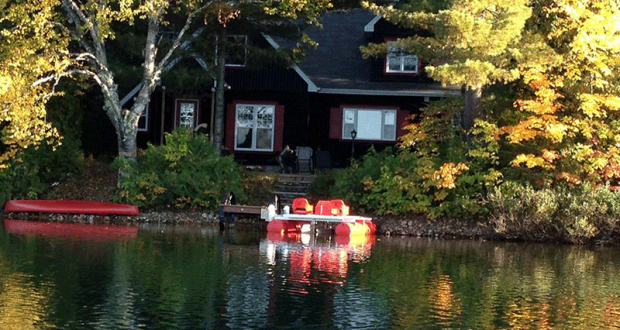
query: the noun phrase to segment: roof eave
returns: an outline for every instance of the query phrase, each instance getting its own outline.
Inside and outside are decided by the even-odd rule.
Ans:
[[[365,34],[370,34],[374,33],[375,28],[375,24],[382,18],[382,15],[378,14],[370,21],[364,26],[364,30]]]
[[[320,90],[319,89],[316,85],[301,69],[297,64],[293,64],[292,68],[302,79],[308,86],[307,91],[310,92],[317,92]],[[268,35],[263,33],[263,36],[272,47],[277,50],[280,46],[279,45],[272,37]]]
[[[417,90],[377,90],[355,89],[326,88],[325,88],[321,88],[317,93],[324,94],[333,94],[356,95],[383,96],[403,96],[426,97],[454,97],[461,96],[460,90],[441,90],[437,89]]]

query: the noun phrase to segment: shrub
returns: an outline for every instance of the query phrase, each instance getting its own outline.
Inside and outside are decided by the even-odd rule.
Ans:
[[[25,198],[32,199],[37,198],[43,193],[48,190],[51,184],[61,179],[70,173],[78,172],[83,166],[84,159],[82,151],[80,149],[80,143],[76,139],[66,138],[58,146],[51,143],[45,142],[38,146],[31,146],[18,152],[15,157],[0,166],[0,204],[4,204],[7,200]]]
[[[330,195],[343,198],[365,210],[383,214],[422,213],[432,218],[447,216],[466,219],[485,216],[487,211],[482,201],[488,189],[501,181],[502,174],[496,169],[499,163],[497,133],[497,126],[480,120],[469,134],[455,124],[455,119],[461,110],[461,104],[456,100],[444,100],[430,104],[424,109],[419,121],[404,126],[408,133],[402,137],[399,148],[385,150],[379,153],[371,149],[361,160],[354,162],[352,166],[334,173],[334,183],[330,188]]]
[[[620,221],[620,193],[611,191],[606,187],[594,187],[590,185],[546,187],[541,189],[535,189],[531,186],[510,182],[495,189],[488,195],[487,204],[490,210],[489,219],[496,231],[509,237],[518,237],[535,240],[558,239],[574,242],[582,242],[601,235],[609,235],[618,232]]]
[[[128,174],[121,182],[122,189],[119,193],[118,200],[131,203],[139,206],[160,207],[194,208],[198,207],[216,209],[224,192],[233,191],[237,196],[238,201],[245,198],[242,179],[242,169],[234,161],[232,156],[220,157],[206,136],[201,134],[194,135],[185,129],[178,129],[166,135],[166,144],[158,146],[149,145],[142,156],[135,163],[119,157],[113,165]]]
[[[261,172],[249,171],[245,171],[243,177],[242,176],[245,194],[236,199],[238,204],[253,205],[266,205],[273,203],[272,196],[272,191],[274,191],[277,180],[277,176],[274,174],[270,174]]]

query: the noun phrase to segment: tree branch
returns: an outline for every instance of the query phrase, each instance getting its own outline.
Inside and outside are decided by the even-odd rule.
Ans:
[[[202,6],[198,8],[189,15],[183,27],[176,37],[173,41],[172,45],[168,51],[165,55],[160,61],[156,67],[157,74],[161,72],[172,55],[181,44],[181,41],[184,35],[190,27],[193,20],[199,13],[208,7],[211,3],[211,0],[209,3]],[[198,29],[195,33],[199,31]]]
[[[30,87],[36,87],[38,86],[54,80],[56,81],[54,85],[56,85],[59,80],[64,77],[79,75],[84,75],[92,77],[97,83],[101,85],[101,81],[99,77],[98,77],[96,73],[89,70],[81,69],[74,69],[41,78],[32,83]]]
[[[62,0],[63,6],[68,13],[69,17],[70,15],[74,21],[74,24],[78,29],[84,25],[88,25],[89,26],[88,30],[90,34],[94,49],[95,50],[90,52],[95,54],[99,60],[99,62],[105,66],[107,65],[107,56],[105,52],[104,45],[102,40],[100,40],[99,32],[99,28],[97,23],[93,16],[89,16],[85,14],[73,0]]]

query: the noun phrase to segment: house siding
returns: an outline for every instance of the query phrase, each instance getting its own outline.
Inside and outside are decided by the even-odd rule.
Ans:
[[[226,77],[226,83],[230,86],[231,90],[244,91],[264,91],[288,93],[302,93],[307,91],[307,85],[293,70],[277,64],[271,64],[255,70],[244,68],[227,68]]]
[[[398,110],[397,115],[397,121],[399,125],[397,132],[398,137],[406,133],[400,126],[411,114],[420,114],[420,109],[426,105],[423,97],[406,97],[343,95],[314,94],[310,102],[310,118],[309,133],[310,145],[317,150],[329,152],[334,166],[343,166],[347,165],[350,157],[352,140],[342,140],[342,107],[353,105],[364,108],[390,108]],[[380,150],[393,145],[397,142],[383,141],[363,141],[355,140],[355,156],[361,156],[371,147]]]

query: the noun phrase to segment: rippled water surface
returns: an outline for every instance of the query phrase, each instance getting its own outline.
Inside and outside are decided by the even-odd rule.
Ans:
[[[234,231],[221,234],[213,229],[174,227],[141,227],[137,233],[120,233],[110,230],[108,235],[77,235],[75,230],[27,228],[16,229],[5,224],[0,229],[0,329],[520,329],[620,329],[620,249],[553,245],[434,240],[413,238],[385,238],[351,239],[326,236],[314,239],[297,236],[285,237]]]

